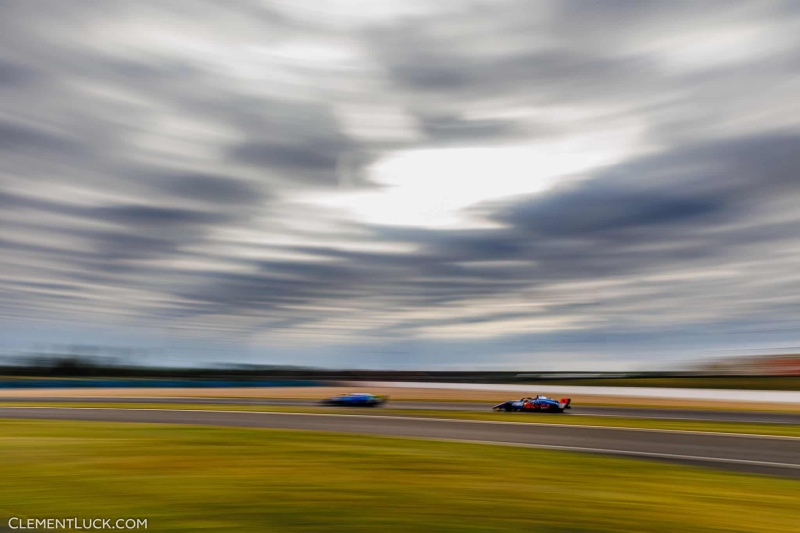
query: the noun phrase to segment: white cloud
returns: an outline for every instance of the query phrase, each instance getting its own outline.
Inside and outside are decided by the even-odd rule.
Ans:
[[[357,220],[368,223],[430,227],[461,227],[485,225],[486,221],[476,220],[465,210],[480,203],[523,195],[536,194],[579,177],[586,171],[619,162],[636,151],[637,132],[632,129],[572,136],[553,142],[488,147],[480,146],[433,149],[416,149],[388,154],[369,167],[368,174],[371,180],[381,187],[377,190],[320,194],[308,198],[309,203],[342,209]]]

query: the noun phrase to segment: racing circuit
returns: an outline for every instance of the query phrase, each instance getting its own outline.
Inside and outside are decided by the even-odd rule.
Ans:
[[[0,407],[0,418],[14,419],[62,420],[178,424],[305,430],[406,437],[550,449],[655,459],[738,471],[800,478],[800,438],[691,431],[562,425],[542,423],[538,424],[398,416],[381,416],[380,410],[355,409],[352,414],[302,413],[286,413],[201,409],[77,407],[63,406]],[[759,413],[711,411],[585,407],[580,410],[591,416],[612,416],[669,417],[696,420],[752,421],[794,424],[800,422],[800,413]],[[431,402],[393,402],[393,407],[405,409],[444,409],[485,410],[487,405]],[[284,405],[311,405],[309,401],[252,399],[246,400],[192,398],[192,403]],[[159,403],[176,402],[188,403],[186,399],[145,398],[103,399],[94,400]],[[524,416],[581,416],[577,412],[566,415],[519,415]],[[52,403],[52,398],[38,398]]]
[[[579,406],[564,415],[572,417],[588,416],[597,417],[613,417],[718,422],[761,423],[800,425],[800,412],[761,412],[724,410],[626,407]],[[0,398],[0,407],[5,403],[69,403],[165,404],[239,405],[249,406],[320,407],[319,401],[307,399],[254,398],[163,397],[153,396],[107,396],[97,397],[85,396],[63,397],[41,396],[12,396]],[[489,412],[496,402],[416,401],[391,400],[389,408],[403,410],[422,410],[476,412]]]

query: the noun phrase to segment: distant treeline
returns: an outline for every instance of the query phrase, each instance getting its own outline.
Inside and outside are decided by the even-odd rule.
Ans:
[[[415,371],[393,370],[347,370],[284,366],[252,365],[238,365],[207,367],[161,367],[124,364],[117,359],[76,355],[19,357],[13,364],[0,365],[0,375],[11,377],[97,378],[234,379],[288,379],[348,381],[430,381],[507,383],[536,381],[542,379],[582,379],[602,377],[610,378],[629,377],[635,374],[568,372],[549,372],[537,373],[513,371]],[[647,375],[664,377],[676,374],[660,372]]]
[[[555,383],[566,385],[593,385],[618,386],[728,388],[800,390],[800,378],[781,376],[716,375],[706,372],[591,372],[446,371],[362,370],[342,370],[299,367],[244,365],[200,368],[190,367],[162,367],[126,365],[115,359],[74,355],[47,356],[29,356],[6,365],[0,365],[0,376],[10,379],[43,378],[47,379],[74,378],[92,380],[114,378],[160,380],[183,380],[241,382],[296,382],[391,381],[516,384]]]

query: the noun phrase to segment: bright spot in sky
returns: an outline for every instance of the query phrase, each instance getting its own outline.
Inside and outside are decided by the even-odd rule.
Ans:
[[[308,199],[312,204],[343,210],[358,221],[377,224],[431,227],[460,227],[483,224],[480,220],[471,219],[463,210],[482,202],[522,195],[539,193],[567,180],[579,178],[582,172],[619,161],[630,153],[632,145],[616,135],[600,138],[594,134],[580,138],[528,145],[459,148],[419,149],[395,152],[374,163],[368,170],[369,178],[381,188],[317,195]]]

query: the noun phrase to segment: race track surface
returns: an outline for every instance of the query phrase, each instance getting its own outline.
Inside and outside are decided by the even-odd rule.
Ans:
[[[601,407],[576,405],[564,414],[571,416],[591,416],[704,421],[723,422],[762,423],[800,425],[800,413],[713,410],[664,408],[613,407]],[[85,403],[126,403],[228,405],[314,407],[320,407],[319,402],[311,400],[244,398],[156,397],[32,397],[10,397],[0,398],[0,404],[10,402]],[[492,411],[493,403],[455,402],[391,401],[386,404],[386,408],[405,410],[424,410],[486,412]],[[374,411],[356,408],[356,411]],[[529,416],[527,413],[519,416]]]
[[[376,414],[312,414],[198,410],[85,408],[67,407],[0,407],[0,418],[184,424],[325,431],[474,442],[546,448],[602,454],[641,457],[747,472],[800,478],[800,438],[754,436],[658,430],[646,430],[594,427],[381,416],[379,411],[370,411]]]

